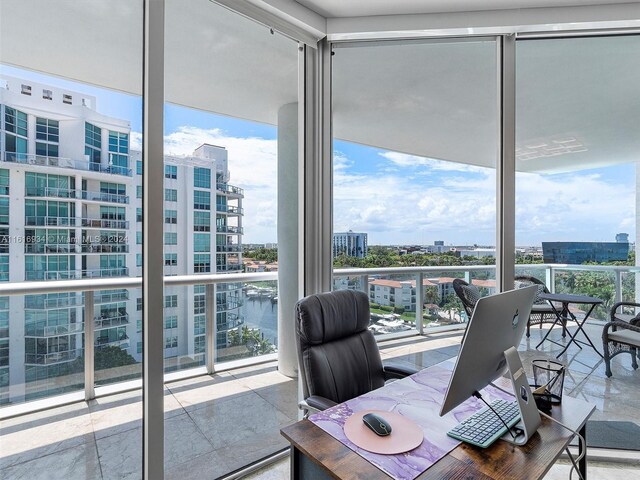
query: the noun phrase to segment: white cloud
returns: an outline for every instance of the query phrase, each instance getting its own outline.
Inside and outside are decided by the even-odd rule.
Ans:
[[[431,170],[470,172],[484,172],[487,168],[464,164],[455,162],[440,160],[403,153],[389,151],[385,152],[379,153],[380,156],[390,161],[395,165],[402,167],[427,167]]]

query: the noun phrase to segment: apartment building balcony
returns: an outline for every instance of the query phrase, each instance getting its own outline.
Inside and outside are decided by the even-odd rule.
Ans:
[[[74,199],[78,198],[77,190],[73,189],[52,187],[40,187],[27,186],[25,189],[25,197],[48,197],[59,198]]]
[[[100,243],[98,244],[82,244],[81,249],[82,253],[129,253],[129,245],[125,244],[117,243]]]
[[[238,272],[242,271],[243,266],[240,264],[223,264],[221,265],[217,265],[216,267],[216,271],[219,272]]]
[[[237,235],[238,234],[243,234],[243,229],[242,227],[234,226],[221,225],[217,225],[216,228],[216,232],[219,233],[225,233]]]
[[[220,301],[216,302],[216,307],[218,312],[220,312],[232,310],[236,310],[242,306],[242,301],[239,299],[228,299],[225,301]]]
[[[119,326],[125,325],[129,324],[129,313],[123,313],[117,315],[96,317],[94,320],[94,327],[96,330]]]
[[[59,226],[73,227],[77,226],[77,218],[75,217],[42,216],[25,216],[25,226],[42,226],[61,227]]]
[[[92,218],[82,217],[81,220],[81,226],[86,228],[99,229],[129,229],[129,221],[121,220]]]
[[[73,334],[78,334],[84,332],[84,323],[70,323],[61,325],[43,326],[36,324],[27,324],[25,327],[25,336],[32,337],[52,337]]]
[[[243,316],[227,314],[227,320],[224,322],[218,322],[216,326],[218,332],[225,332],[236,328],[242,326],[245,322]]]
[[[106,293],[102,293],[96,292],[94,295],[94,303],[97,304],[110,303],[120,301],[129,300],[129,290],[117,290],[117,291]]]
[[[80,271],[80,277],[75,278],[98,278],[121,277],[129,277],[129,269],[126,267],[114,267],[112,268],[89,269]]]
[[[52,298],[47,298],[46,295],[31,295],[25,297],[25,308],[28,309],[38,310],[55,309],[69,307],[83,306],[83,304],[80,298],[75,294],[71,295],[73,296]]]
[[[244,198],[244,189],[234,186],[222,183],[217,183],[216,188],[217,192],[224,194],[227,196],[235,198]]]
[[[91,201],[112,203],[125,204],[129,204],[129,195],[124,195],[111,193],[91,191],[82,190],[80,193],[80,198],[84,200]]]
[[[25,365],[52,365],[72,361],[79,357],[78,353],[74,350],[72,351],[67,351],[44,354],[37,354],[25,353]]]
[[[238,245],[216,245],[216,252],[221,253],[239,253],[243,251],[242,246]]]
[[[106,166],[86,160],[78,160],[62,157],[45,156],[33,154],[9,152],[2,152],[0,159],[4,162],[28,165],[50,167],[105,173],[115,175],[131,176],[133,171],[129,168],[111,165]]]
[[[243,208],[235,206],[223,205],[217,204],[216,207],[216,213],[221,213],[226,214],[230,216],[240,216],[244,214]]]
[[[40,244],[26,243],[24,248],[25,253],[36,254],[48,254],[71,253],[79,253],[80,251],[79,246],[75,244]]]

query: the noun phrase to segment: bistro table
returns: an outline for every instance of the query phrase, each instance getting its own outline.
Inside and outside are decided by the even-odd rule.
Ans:
[[[603,359],[603,355],[596,348],[583,328],[586,321],[596,306],[604,303],[599,298],[582,295],[570,294],[542,293],[538,297],[549,302],[556,316],[556,320],[543,338],[536,347],[537,350],[543,343],[547,339],[556,345],[563,346],[562,344],[553,340],[547,338],[556,324],[560,323],[563,328],[563,336],[566,329],[566,323],[569,319],[575,321],[577,325],[577,329],[573,335],[569,331],[569,341],[564,344],[563,350],[555,357],[558,358],[566,352],[571,343],[575,343],[582,350],[582,346],[579,344],[590,345],[597,354]],[[579,320],[569,309],[569,304],[574,304],[591,305],[583,319]],[[581,341],[576,338],[580,331],[588,342]],[[560,313],[556,308],[553,302],[562,303],[562,308]]]

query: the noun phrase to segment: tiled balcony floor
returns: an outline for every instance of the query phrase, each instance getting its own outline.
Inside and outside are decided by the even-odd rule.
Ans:
[[[214,479],[287,446],[278,430],[297,419],[297,382],[278,373],[274,364],[266,364],[167,384],[165,391],[165,464],[167,479]],[[0,475],[1,479],[141,479],[141,392],[129,392],[10,419],[0,422]],[[637,400],[640,389],[640,372],[633,372],[628,354],[613,360],[613,379],[605,379],[603,362],[593,351],[571,347],[565,361],[570,363],[564,393],[595,403],[598,410],[593,419],[639,421],[640,405]],[[425,367],[438,363],[457,354],[462,332],[450,332],[383,342],[380,346],[383,358]],[[525,366],[529,359],[558,351],[559,347],[548,342],[541,351],[533,350],[542,332],[535,328],[530,340],[524,339],[520,348]],[[286,478],[288,466],[287,462],[282,462],[253,478]],[[548,475],[549,479],[566,478],[566,466],[558,465]],[[599,347],[601,326],[592,325],[587,328],[591,337]],[[640,476],[639,467],[628,465],[623,467],[628,474],[632,470]]]

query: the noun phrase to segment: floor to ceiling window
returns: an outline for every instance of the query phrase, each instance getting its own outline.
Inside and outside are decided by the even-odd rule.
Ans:
[[[453,278],[462,277],[481,295],[495,292],[496,221],[497,103],[497,52],[495,40],[479,38],[474,40],[400,41],[335,45],[332,54],[333,136],[333,268],[364,267],[370,269],[367,277],[334,273],[334,288],[357,288],[369,293],[373,314],[370,328],[377,334],[397,332],[417,327],[416,320],[426,326],[461,323],[468,319],[452,288]],[[424,267],[419,274],[402,272],[403,267]],[[385,273],[374,270],[381,267],[392,267],[399,270]]]

